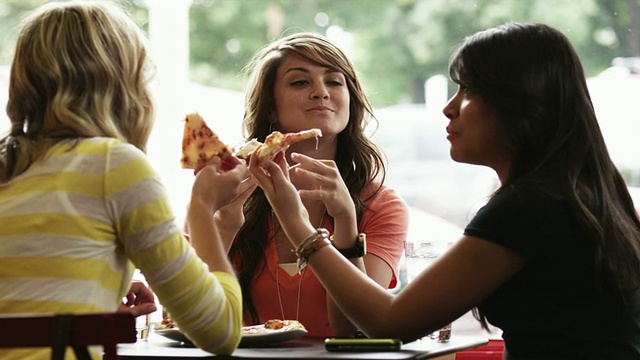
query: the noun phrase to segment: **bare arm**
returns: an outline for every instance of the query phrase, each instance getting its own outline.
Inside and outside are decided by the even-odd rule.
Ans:
[[[323,247],[310,257],[309,264],[314,272],[337,305],[360,330],[373,337],[396,337],[408,341],[424,336],[452,321],[472,308],[525,265],[524,260],[512,251],[483,239],[465,236],[453,246],[397,296],[392,295],[356,268],[334,248],[330,246]],[[267,173],[252,161],[250,170],[270,201],[289,239],[297,246],[301,240],[311,235],[315,231],[306,218],[295,215],[302,206],[297,192],[288,180],[282,164],[269,163],[263,164]]]
[[[362,260],[358,259],[349,260],[362,271],[362,265],[367,270],[363,272],[384,290],[391,280],[393,274],[391,269],[387,263],[380,258],[372,254],[368,254]],[[333,300],[329,291],[327,291],[327,303],[329,314],[329,318],[332,328],[338,337],[342,336],[344,337],[353,336],[358,328],[346,316]],[[365,262],[359,266],[356,263]]]
[[[474,307],[523,266],[523,260],[513,252],[494,243],[478,238],[465,236],[396,296],[390,294],[360,274],[341,258],[339,253],[330,247],[323,248],[311,257],[309,263],[314,272],[339,306],[360,329],[370,337],[397,337],[407,341],[422,337],[451,322]]]
[[[211,271],[224,271],[234,275],[233,269],[227,257],[226,243],[222,241],[223,237],[216,225],[214,218],[215,212],[246,193],[255,185],[250,181],[243,181],[248,175],[245,166],[239,164],[232,169],[223,173],[219,172],[220,160],[216,158],[212,161],[212,166],[208,166],[199,171],[193,186],[191,199],[188,210],[187,219],[190,240],[199,257],[208,264]]]
[[[355,242],[358,232],[357,220],[355,206],[348,189],[341,176],[335,162],[328,160],[318,160],[301,154],[291,153],[292,160],[297,161],[300,166],[289,172],[292,182],[296,184],[302,199],[323,201],[328,213],[335,219],[334,228],[334,242],[337,248],[351,248]],[[367,255],[363,258],[349,259],[360,271],[366,274],[382,287],[386,288],[390,281],[393,274],[388,264],[375,255]],[[327,293],[327,308],[329,321],[332,329],[338,336],[352,336],[357,329],[336,305],[331,297]]]

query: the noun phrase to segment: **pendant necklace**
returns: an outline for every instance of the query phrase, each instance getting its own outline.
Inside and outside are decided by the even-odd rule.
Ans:
[[[280,289],[279,280],[279,269],[280,267],[278,263],[276,263],[275,277],[276,287],[279,305],[281,313],[281,319],[286,320],[284,313],[283,306]],[[299,278],[297,292],[296,311],[296,315],[295,320],[298,321],[299,319],[300,302],[301,294],[302,282],[304,275],[306,271],[306,267],[299,273]],[[276,233],[275,230],[275,216],[272,211],[272,215],[271,222],[273,235],[275,240]],[[320,223],[321,228],[325,220],[326,212],[324,210]]]

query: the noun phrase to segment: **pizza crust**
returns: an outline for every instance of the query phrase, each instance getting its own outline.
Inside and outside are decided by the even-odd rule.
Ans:
[[[301,141],[311,139],[319,140],[317,139],[323,135],[320,129],[313,128],[311,129],[298,132],[284,134],[278,131],[274,131],[265,138],[265,142],[263,144],[254,138],[249,141],[242,144],[234,149],[234,155],[239,158],[247,160],[252,153],[259,147],[260,147],[259,151],[257,155],[260,162],[273,159],[279,152],[287,150],[291,144]]]

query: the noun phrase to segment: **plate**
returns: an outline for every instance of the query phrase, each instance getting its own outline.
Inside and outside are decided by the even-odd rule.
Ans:
[[[274,345],[286,341],[298,338],[308,333],[306,329],[299,328],[287,329],[281,329],[275,330],[265,329],[263,325],[258,325],[252,326],[243,327],[243,332],[240,345],[248,347],[255,346]],[[171,328],[169,329],[155,329],[155,333],[171,340],[178,341],[190,346],[194,346],[192,342],[177,328]]]
[[[250,346],[271,345],[298,338],[308,333],[306,329],[299,327],[287,327],[280,329],[268,329],[263,325],[256,325],[252,326],[247,326],[243,327],[242,339],[239,346]]]
[[[175,341],[182,342],[188,345],[194,346],[188,338],[177,328],[171,328],[169,329],[158,329],[154,330],[155,333],[164,337]]]

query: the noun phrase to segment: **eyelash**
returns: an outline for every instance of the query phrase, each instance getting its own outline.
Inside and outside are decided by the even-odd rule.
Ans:
[[[459,84],[460,89],[463,93],[468,95],[473,94],[473,88],[467,85],[461,84]]]
[[[298,80],[291,82],[291,85],[295,87],[296,87],[308,84],[310,82],[307,80]],[[343,84],[341,81],[337,80],[327,80],[326,83],[330,85],[328,86],[343,86]]]

